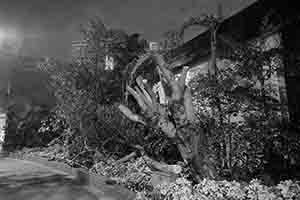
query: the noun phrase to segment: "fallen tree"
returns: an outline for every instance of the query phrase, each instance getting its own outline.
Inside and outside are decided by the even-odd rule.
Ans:
[[[138,104],[141,110],[140,114],[133,113],[128,107],[122,104],[119,105],[120,111],[131,120],[153,128],[160,129],[171,141],[175,143],[185,164],[191,168],[196,179],[199,180],[203,178],[216,179],[217,177],[217,173],[214,165],[210,157],[206,133],[197,122],[194,111],[190,89],[185,84],[188,68],[189,67],[184,68],[179,78],[175,78],[175,76],[168,68],[168,66],[164,60],[163,56],[157,53],[153,53],[147,55],[156,65],[165,89],[170,90],[170,95],[166,97],[166,104],[161,104],[152,90],[149,84],[143,82],[143,78],[139,75],[136,79],[136,86],[128,85],[126,89],[130,95],[132,95]],[[150,161],[160,168],[161,163]],[[168,167],[164,164],[164,171],[167,169],[173,169],[173,167]],[[138,66],[142,64],[137,61]]]

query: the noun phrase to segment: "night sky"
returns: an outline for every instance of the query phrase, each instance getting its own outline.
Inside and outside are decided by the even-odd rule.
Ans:
[[[40,56],[48,56],[62,58],[68,58],[70,54],[71,41],[80,38],[79,29],[79,24],[86,24],[89,18],[96,16],[102,17],[107,25],[123,29],[130,33],[137,32],[143,34],[145,38],[153,41],[158,40],[165,31],[179,27],[185,19],[191,16],[196,16],[203,13],[215,13],[218,1],[222,3],[224,16],[228,16],[256,0],[0,0],[0,31],[5,31],[16,35],[20,38],[25,38],[22,53],[23,55]]]

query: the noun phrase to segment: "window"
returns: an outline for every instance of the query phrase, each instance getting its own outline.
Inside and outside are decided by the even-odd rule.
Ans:
[[[113,57],[109,56],[106,56],[105,59],[105,70],[113,70],[114,68],[114,61]]]

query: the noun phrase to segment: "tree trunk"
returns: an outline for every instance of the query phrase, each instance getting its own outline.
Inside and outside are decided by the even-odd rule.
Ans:
[[[174,141],[181,155],[183,161],[190,166],[197,180],[204,178],[215,179],[217,178],[217,172],[209,156],[210,156],[207,136],[203,129],[196,124],[194,109],[192,103],[192,97],[189,88],[185,86],[185,81],[188,69],[189,68],[185,67],[179,79],[176,79],[172,72],[168,70],[162,56],[155,54],[151,58],[157,63],[159,71],[161,74],[161,81],[164,81],[171,89],[171,95],[166,97],[167,104],[160,104],[157,99],[153,91],[146,85],[142,82],[142,78],[138,77],[136,80],[137,85],[133,89],[129,85],[126,90],[135,98],[141,110],[142,115],[135,114],[130,109],[123,105],[119,106],[120,111],[130,119],[136,122],[159,129],[169,138]]]

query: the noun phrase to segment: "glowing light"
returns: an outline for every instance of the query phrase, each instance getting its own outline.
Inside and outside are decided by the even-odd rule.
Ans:
[[[0,29],[0,50],[1,52],[5,52],[7,54],[17,54],[22,44],[22,41],[20,35],[17,30],[11,29],[2,29],[4,28]]]

